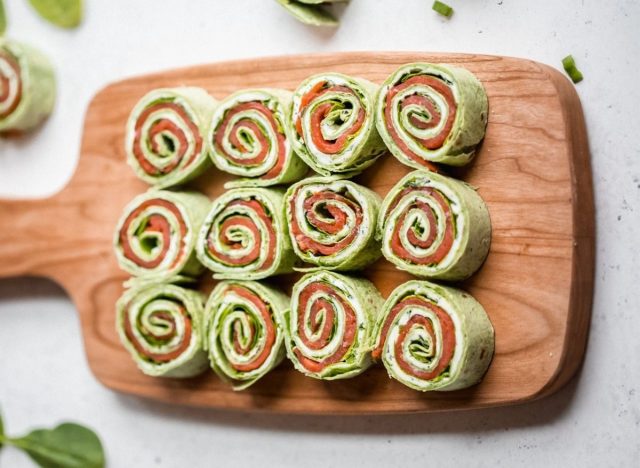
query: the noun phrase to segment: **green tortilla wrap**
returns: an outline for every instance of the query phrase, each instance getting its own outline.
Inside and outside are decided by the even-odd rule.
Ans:
[[[114,239],[115,254],[121,268],[132,275],[140,277],[146,282],[164,280],[168,281],[177,276],[196,276],[204,270],[195,256],[195,246],[198,233],[205,215],[210,207],[210,200],[205,196],[195,192],[176,192],[161,190],[150,190],[138,196],[126,206],[116,228]]]
[[[235,390],[242,390],[252,385],[281,362],[285,355],[282,330],[278,319],[289,309],[289,297],[274,288],[252,281],[240,281],[228,280],[219,283],[211,294],[205,308],[205,315],[207,323],[205,344],[208,350],[211,365],[219,376],[232,384]]]
[[[338,73],[324,73],[309,77],[301,83],[294,93],[292,111],[289,122],[289,129],[295,151],[316,172],[323,175],[335,174],[346,177],[358,174],[371,165],[387,150],[375,127],[374,109],[377,85],[359,78],[354,78]]]
[[[314,269],[345,271],[361,269],[377,260],[380,256],[380,245],[376,238],[375,233],[381,198],[374,192],[353,182],[332,177],[314,177],[305,179],[290,187],[285,196],[285,208],[291,241],[295,252],[305,262],[315,265]]]
[[[486,205],[474,188],[464,182],[427,171],[415,171],[402,178],[388,193],[381,205],[377,236],[382,241],[382,254],[399,268],[419,277],[457,281],[469,277],[481,266],[489,250],[491,239],[491,223]]]
[[[244,178],[228,183],[226,187],[247,186],[267,186],[290,183],[301,179],[309,169],[295,152],[286,133],[286,122],[290,111],[291,93],[285,90],[263,89],[247,89],[233,94],[221,101],[213,115],[207,138],[209,152],[216,167],[221,170]]]
[[[374,326],[384,300],[373,284],[367,280],[325,271],[319,271],[306,274],[294,285],[291,300],[291,310],[286,313],[282,319],[286,335],[285,342],[288,356],[297,370],[313,378],[330,380],[349,378],[360,374],[372,364],[370,354],[374,333]]]
[[[125,148],[128,163],[140,179],[157,188],[166,188],[185,183],[201,174],[211,166],[206,147],[205,140],[206,131],[217,103],[205,90],[195,87],[158,88],[144,95],[134,107],[126,123]]]
[[[485,310],[471,295],[458,289],[447,287],[424,281],[412,280],[396,288],[386,301],[376,326],[373,358],[382,361],[390,377],[418,391],[455,390],[468,387],[480,381],[490,364],[494,351],[494,330]]]
[[[41,52],[28,45],[0,38],[0,132],[26,131],[36,126],[46,118],[52,111],[56,96],[54,71],[50,62]]]
[[[213,271],[215,279],[234,279],[257,280],[277,274],[291,272],[296,258],[291,246],[283,210],[283,194],[281,190],[261,188],[236,188],[228,191],[215,200],[204,222],[198,238],[196,249],[199,260],[208,268]]]
[[[474,75],[466,69],[452,66],[426,63],[413,63],[400,66],[382,85],[378,94],[376,106],[376,122],[379,133],[394,156],[404,164],[420,169],[427,168],[433,169],[433,163],[461,166],[469,162],[475,153],[475,148],[484,136],[488,117],[488,100],[482,85]]]
[[[207,356],[203,348],[203,315],[204,298],[200,293],[168,283],[157,283],[142,286],[127,290],[117,302],[116,329],[122,343],[129,352],[141,371],[149,376],[183,378],[198,375],[208,368]]]

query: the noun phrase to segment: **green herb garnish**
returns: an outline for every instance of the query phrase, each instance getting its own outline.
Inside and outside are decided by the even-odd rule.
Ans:
[[[82,0],[28,0],[33,7],[44,19],[57,26],[65,28],[73,28],[79,25],[82,18]]]
[[[453,8],[446,4],[437,0],[432,4],[432,9],[441,15],[446,17],[450,17],[453,13]]]
[[[4,443],[24,450],[39,466],[46,468],[102,468],[106,465],[103,448],[99,438],[92,430],[75,423],[65,422],[52,429],[36,429],[22,437],[16,438],[7,437],[4,433],[1,417],[0,418],[0,449]]]
[[[577,83],[583,80],[583,76],[581,72],[577,69],[574,58],[571,55],[567,55],[562,61],[564,69],[574,83]]]

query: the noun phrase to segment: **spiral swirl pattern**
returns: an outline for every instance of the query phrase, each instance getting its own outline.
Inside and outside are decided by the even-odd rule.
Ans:
[[[203,264],[216,273],[215,277],[221,279],[261,279],[276,273],[290,271],[292,254],[282,210],[282,192],[274,190],[259,188],[239,188],[230,190],[214,201],[212,208],[206,218],[197,243],[197,256]]]
[[[335,173],[350,175],[357,174],[375,162],[386,150],[375,128],[375,121],[373,114],[376,86],[364,80],[352,78],[336,73],[328,73],[313,76],[304,81],[294,93],[290,127],[296,152],[317,172],[324,175]]]
[[[232,382],[236,390],[244,389],[251,385],[277,365],[284,358],[283,334],[279,324],[278,315],[288,309],[289,298],[278,291],[255,282],[235,281],[222,281],[213,291],[206,306],[205,313],[207,317],[207,345],[212,366],[221,377]]]
[[[468,277],[478,268],[487,254],[491,236],[488,212],[482,200],[472,188],[462,182],[433,173],[416,171],[403,178],[389,193],[383,202],[379,224],[383,255],[398,267],[419,276],[456,280]]]
[[[487,120],[488,101],[481,84],[471,73],[463,69],[438,65],[417,63],[403,66],[390,76],[383,85],[377,99],[377,122],[378,130],[391,151],[401,162],[417,168],[437,169],[433,162],[455,165],[465,165],[473,156],[475,147],[483,137]]]
[[[424,281],[411,281],[399,287],[394,291],[384,305],[383,312],[376,325],[376,342],[372,353],[373,359],[382,360],[391,377],[417,390],[451,390],[465,387],[477,382],[487,369],[493,353],[493,329],[484,310],[472,297],[462,291],[443,287]]]
[[[20,103],[22,95],[22,85],[21,69],[17,60],[7,51],[0,49],[0,119],[3,119],[13,113]]]
[[[287,330],[287,351],[296,368],[307,375],[321,379],[338,379],[351,377],[362,372],[370,365],[369,344],[375,320],[372,318],[382,303],[382,298],[373,285],[367,281],[324,271],[318,271],[304,276],[293,288],[290,314],[286,322]]]
[[[56,92],[54,71],[47,57],[38,50],[27,45],[0,37],[0,132],[20,134],[37,126],[51,113],[54,105]]]
[[[122,342],[129,351],[141,370],[148,375],[172,377],[186,377],[200,374],[207,366],[206,354],[201,349],[203,300],[199,293],[170,284],[161,284],[149,285],[127,291],[119,301],[117,307],[118,312],[117,329]]]
[[[366,188],[347,180],[317,177],[303,180],[290,188],[285,197],[286,210],[292,244],[297,255],[304,261],[323,268],[338,270],[348,270],[361,268],[375,261],[380,255],[379,243],[375,239],[375,229],[380,201],[378,195]]]
[[[209,132],[208,142],[213,162],[219,169],[229,173],[254,179],[241,181],[243,185],[266,186],[298,180],[306,173],[307,167],[296,155],[286,134],[285,128],[290,100],[290,93],[277,90],[245,90],[230,96],[220,103],[213,116]]]
[[[121,268],[133,275],[157,279],[166,279],[179,273],[190,274],[199,274],[202,270],[194,257],[195,237],[209,204],[208,199],[203,195],[192,193],[179,193],[163,191],[151,191],[136,198],[126,207],[116,230],[115,240],[116,252]]]
[[[126,146],[127,160],[139,177],[147,183],[163,188],[184,182],[198,175],[206,166],[208,159],[201,130],[215,107],[215,101],[203,90],[196,88],[155,89],[143,97],[134,108],[127,123]]]

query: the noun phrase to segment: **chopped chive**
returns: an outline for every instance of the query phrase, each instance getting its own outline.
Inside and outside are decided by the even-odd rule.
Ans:
[[[432,9],[441,15],[446,17],[450,17],[453,13],[453,8],[446,4],[437,0],[432,4]]]
[[[577,83],[583,80],[583,76],[581,72],[577,68],[574,59],[571,54],[562,59],[562,62],[564,69],[574,83]]]

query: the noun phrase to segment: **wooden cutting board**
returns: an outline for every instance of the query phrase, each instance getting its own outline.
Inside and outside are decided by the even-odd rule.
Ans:
[[[147,75],[114,83],[101,90],[90,103],[86,116],[78,167],[69,185],[54,197],[38,200],[0,200],[0,276],[35,275],[51,278],[67,290],[78,309],[87,357],[93,373],[104,385],[115,390],[176,404],[305,413],[368,413],[428,411],[475,408],[518,403],[546,396],[563,386],[578,369],[585,351],[592,299],[594,264],[594,211],[588,146],[581,106],[573,86],[558,70],[527,60],[474,54],[384,53],[344,53],[256,59],[192,67]],[[211,373],[190,380],[167,380],[147,377],[140,373],[118,340],[114,328],[114,306],[127,276],[118,269],[111,245],[113,230],[126,202],[147,188],[126,165],[123,145],[125,122],[134,103],[146,92],[157,87],[187,85],[204,87],[218,100],[239,89],[249,87],[275,87],[293,90],[304,77],[320,71],[338,71],[381,83],[397,66],[412,61],[445,62],[469,68],[482,82],[489,96],[490,110],[487,135],[476,159],[469,167],[454,173],[478,188],[489,207],[493,226],[492,249],[481,271],[462,285],[485,306],[496,331],[496,355],[483,383],[462,391],[421,394],[389,379],[380,365],[351,380],[324,382],[302,376],[287,361],[247,391],[235,393]],[[357,179],[384,196],[396,181],[410,170],[388,155]],[[410,278],[382,259],[364,273],[387,296],[394,287]],[[195,185],[212,197],[221,193],[228,176],[213,170]],[[289,291],[294,276],[276,278],[274,282]]]

